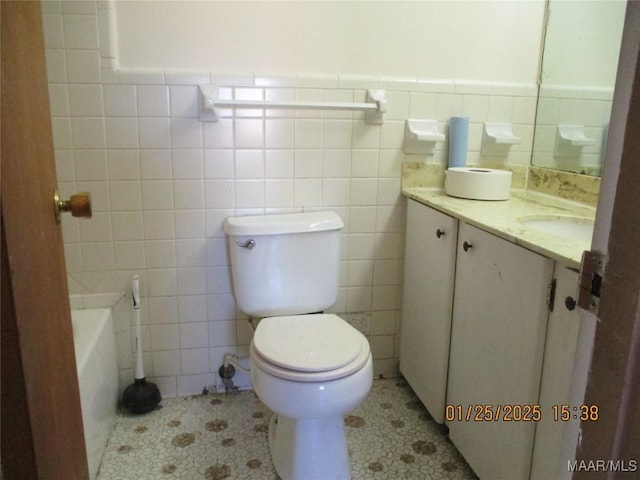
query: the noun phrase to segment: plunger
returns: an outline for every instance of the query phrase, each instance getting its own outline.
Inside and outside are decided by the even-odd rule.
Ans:
[[[122,399],[122,406],[131,413],[138,414],[142,414],[150,412],[161,402],[162,398],[158,387],[153,383],[146,381],[143,364],[141,338],[140,315],[139,276],[134,274],[132,282],[133,305],[135,313],[136,329],[136,365],[134,383],[129,385],[124,391]]]

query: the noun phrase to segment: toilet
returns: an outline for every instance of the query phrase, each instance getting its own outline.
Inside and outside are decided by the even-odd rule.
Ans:
[[[344,225],[340,217],[334,212],[320,212],[234,217],[227,218],[224,228],[228,238],[234,295],[239,308],[248,315],[260,319],[250,346],[251,377],[256,395],[273,413],[269,428],[269,445],[275,469],[282,480],[339,480],[351,478],[351,472],[343,416],[362,403],[371,388],[373,373],[371,354],[367,338],[337,315],[322,313],[334,304],[338,296],[340,252],[340,232]]]

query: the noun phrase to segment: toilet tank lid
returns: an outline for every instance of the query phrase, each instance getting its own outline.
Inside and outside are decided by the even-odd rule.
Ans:
[[[226,234],[234,236],[255,235],[272,235],[322,231],[337,230],[343,228],[344,224],[340,216],[331,211],[316,212],[264,215],[241,216],[237,217],[228,217],[225,222],[224,226],[224,230]]]

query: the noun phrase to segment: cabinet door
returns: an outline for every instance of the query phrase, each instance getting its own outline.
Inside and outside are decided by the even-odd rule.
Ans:
[[[456,419],[447,419],[451,439],[481,479],[527,479],[529,475],[535,429],[529,408],[538,403],[540,381],[548,311],[547,298],[553,272],[553,261],[474,227],[461,223],[459,230],[447,403],[455,407]],[[498,413],[498,420],[483,421],[485,407],[492,413]],[[505,413],[511,414],[512,421],[504,420]],[[528,422],[519,416],[529,413]]]
[[[556,265],[555,277],[556,283],[554,310],[549,314],[539,401],[542,408],[542,417],[536,426],[531,475],[531,480],[557,479],[570,476],[567,470],[566,463],[562,463],[562,444],[563,436],[570,422],[580,422],[572,417],[577,413],[571,410],[571,419],[567,422],[554,420],[553,405],[569,405],[571,385],[580,324],[580,315],[578,307],[570,311],[565,304],[565,299],[569,297],[576,298],[579,278],[578,273],[560,265]]]
[[[407,208],[407,225],[400,349],[400,370],[436,422],[443,423],[448,368],[457,228],[457,220],[410,199]]]

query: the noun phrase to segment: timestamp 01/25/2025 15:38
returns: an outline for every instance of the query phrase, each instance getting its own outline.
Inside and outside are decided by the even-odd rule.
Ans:
[[[507,422],[516,421],[526,421],[537,422],[547,415],[551,415],[554,421],[560,421],[564,422],[572,420],[595,421],[599,420],[599,405],[553,405],[549,411],[544,411],[540,405],[530,404],[481,404],[457,405],[447,404],[445,408],[445,421],[467,421],[480,422],[503,421]]]

